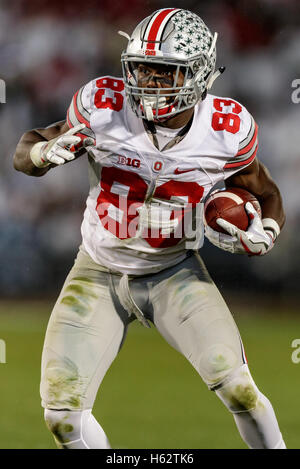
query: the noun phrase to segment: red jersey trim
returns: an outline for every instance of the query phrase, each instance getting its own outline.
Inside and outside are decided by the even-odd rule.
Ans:
[[[76,117],[80,123],[84,123],[88,128],[90,128],[90,124],[82,115],[79,111],[77,105],[77,100],[78,92],[80,91],[77,91],[73,98],[72,102],[70,106],[70,108],[73,104],[73,107]],[[67,116],[69,115],[69,109],[68,111]],[[69,120],[69,117],[68,118]]]
[[[254,152],[253,153],[248,159],[238,162],[234,163],[227,163],[224,167],[224,169],[227,169],[247,165],[253,161],[257,153],[258,149],[258,143],[257,145]]]
[[[254,145],[257,137],[258,131],[258,127],[256,123],[255,124],[255,131],[253,136],[251,140],[248,145],[241,149],[236,155],[237,156],[241,156],[249,152]]]

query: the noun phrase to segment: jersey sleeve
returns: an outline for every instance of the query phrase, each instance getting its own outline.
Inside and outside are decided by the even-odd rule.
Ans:
[[[77,134],[83,138],[92,137],[95,141],[95,135],[91,127],[91,122],[90,124],[92,108],[91,105],[91,101],[92,81],[82,87],[75,93],[73,97],[70,105],[67,112],[67,122],[70,128],[72,128],[80,124],[85,124],[86,126],[81,132]]]
[[[224,168],[229,173],[227,177],[232,174],[242,169],[250,164],[255,158],[257,153],[258,147],[258,127],[255,121],[250,113],[244,108],[241,114],[241,123],[240,130],[238,134],[238,147],[235,156],[226,161]]]

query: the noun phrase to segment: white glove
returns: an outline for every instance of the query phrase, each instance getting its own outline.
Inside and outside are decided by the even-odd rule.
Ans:
[[[40,168],[45,167],[53,163],[57,165],[63,165],[67,161],[72,161],[75,157],[75,153],[71,149],[72,145],[77,145],[82,141],[81,137],[74,135],[86,127],[85,124],[81,124],[74,127],[58,137],[55,138],[48,141],[37,142],[32,148],[30,152],[30,157],[34,165]],[[83,143],[85,144],[89,140],[88,136]]]
[[[222,249],[233,253],[253,255],[264,255],[272,249],[275,239],[280,234],[280,229],[276,221],[272,219],[267,219],[261,220],[257,212],[251,203],[247,202],[245,206],[246,211],[251,221],[247,231],[241,230],[234,225],[221,218],[217,219],[216,221],[219,226],[229,233],[228,235],[214,231],[208,225],[206,228],[206,237],[216,246]]]
[[[208,240],[215,246],[221,249],[232,253],[236,253],[236,245],[238,242],[237,238],[214,230],[208,225],[205,225],[205,235]]]

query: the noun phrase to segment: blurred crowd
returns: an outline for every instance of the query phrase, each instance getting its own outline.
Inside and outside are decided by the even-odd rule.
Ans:
[[[218,66],[226,65],[226,72],[216,83],[212,92],[218,95],[231,97],[243,103],[253,115],[259,126],[260,158],[269,168],[282,191],[287,217],[287,223],[277,248],[263,259],[229,259],[228,255],[208,246],[204,248],[204,258],[211,268],[221,279],[229,260],[232,269],[231,284],[236,288],[240,270],[244,268],[253,280],[255,288],[285,295],[297,295],[298,259],[300,219],[299,188],[300,161],[299,157],[300,137],[299,127],[300,105],[292,102],[292,82],[300,76],[300,2],[296,0],[193,0],[167,2],[156,0],[116,0],[112,2],[105,0],[43,0],[2,0],[0,4],[0,78],[6,82],[6,104],[0,104],[0,130],[1,152],[0,183],[0,294],[14,296],[50,293],[57,289],[71,263],[81,238],[80,225],[88,189],[87,166],[83,159],[59,169],[51,170],[44,178],[30,178],[12,169],[12,158],[16,145],[23,132],[31,128],[42,127],[64,119],[72,96],[80,86],[94,77],[105,74],[121,76],[120,54],[127,41],[116,33],[120,30],[130,33],[139,21],[156,9],[171,6],[189,9],[200,15],[211,29],[219,33],[218,52]]]

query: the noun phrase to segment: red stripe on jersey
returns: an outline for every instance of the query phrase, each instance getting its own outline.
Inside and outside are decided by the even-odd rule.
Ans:
[[[253,154],[246,160],[234,163],[227,163],[224,167],[224,169],[233,168],[233,167],[237,167],[249,164],[255,157],[257,153],[258,149],[258,144]]]
[[[171,8],[173,9],[166,9],[160,12],[154,21],[150,29],[147,40],[147,45],[146,49],[149,50],[153,50],[155,47],[155,42],[151,42],[156,41],[157,35],[162,22],[163,22],[167,15],[173,11],[178,9],[174,8]]]
[[[75,114],[77,118],[80,123],[84,123],[88,128],[90,128],[90,124],[80,113],[77,107],[77,100],[78,90],[77,92],[73,98],[73,105],[75,113]]]
[[[253,146],[256,140],[258,131],[258,127],[256,123],[255,124],[255,131],[253,136],[251,140],[247,146],[243,148],[238,152],[236,156],[240,156],[249,152]]]
[[[75,135],[80,137],[83,142],[86,138],[91,138],[86,135],[79,132],[78,131]],[[69,111],[67,114],[67,123],[70,129],[74,128],[74,126],[71,122],[68,115]],[[93,139],[94,141],[96,140],[94,139]]]
[[[74,127],[69,118],[69,111],[68,109],[67,116],[67,122],[70,129]]]

